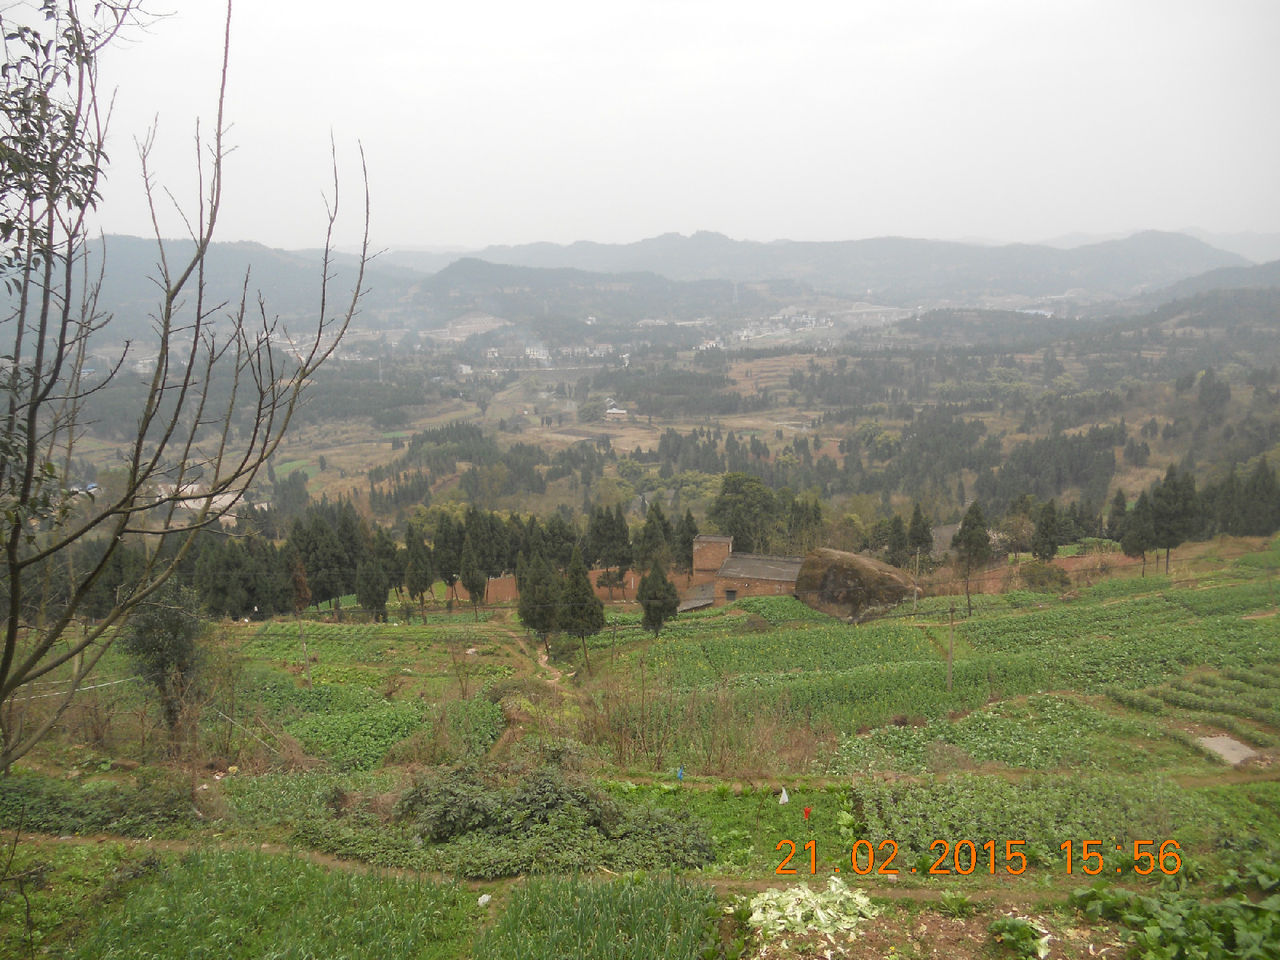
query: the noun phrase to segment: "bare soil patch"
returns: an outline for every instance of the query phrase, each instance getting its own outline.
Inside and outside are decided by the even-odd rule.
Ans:
[[[1199,738],[1199,743],[1216,754],[1232,766],[1239,766],[1257,755],[1257,751],[1252,748],[1229,736],[1218,735]]]

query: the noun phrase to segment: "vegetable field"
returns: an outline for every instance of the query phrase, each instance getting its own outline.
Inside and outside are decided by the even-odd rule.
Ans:
[[[1232,956],[1237,930],[1274,949],[1280,850],[1280,598],[1270,548],[1186,580],[1154,576],[1108,580],[1063,597],[1024,591],[975,597],[973,617],[950,619],[951,598],[923,598],[865,626],[844,625],[787,598],[755,598],[673,619],[654,639],[633,605],[615,605],[588,647],[552,640],[550,653],[506,610],[444,612],[388,625],[311,620],[220,624],[210,636],[204,686],[182,746],[162,726],[154,698],[115,650],[102,663],[109,685],[87,692],[37,759],[0,782],[0,826],[44,838],[18,846],[23,897],[0,892],[0,957],[27,955],[29,945],[73,956],[164,956],[178,942],[184,955],[254,955],[260,944],[284,937],[306,956],[312,934],[356,957],[362,942],[398,942],[404,956],[650,956],[657,940],[674,956],[774,956],[784,938],[801,957],[834,948],[799,916],[844,917],[883,956],[916,915],[992,943],[1054,944],[1055,956],[1085,957],[1106,944],[1157,942],[1149,927],[1200,916],[1203,956]],[[1254,754],[1233,768],[1204,747],[1201,737],[1229,737]],[[68,923],[91,896],[101,898],[89,921]],[[91,849],[76,838],[123,838]],[[343,860],[340,871],[304,859]]]

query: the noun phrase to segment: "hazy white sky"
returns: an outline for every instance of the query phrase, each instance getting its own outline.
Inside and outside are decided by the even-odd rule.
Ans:
[[[749,0],[587,0],[339,3],[334,0],[239,0],[233,12],[228,118],[233,123],[220,240],[254,239],[277,247],[317,246],[322,234],[330,130],[338,142],[348,222],[341,241],[354,238],[358,171],[352,145],[363,140],[369,164],[375,243],[380,246],[463,246],[548,240],[630,241],[670,231],[716,230],[743,239],[847,239],[883,235],[1035,241],[1073,231],[1100,233],[1199,226],[1214,231],[1280,231],[1280,6],[1276,0],[864,0],[769,2]],[[108,57],[103,78],[118,87],[104,228],[110,232],[147,232],[131,139],[160,117],[155,163],[177,195],[189,195],[194,119],[212,120],[225,7],[217,0],[177,0],[174,14]]]

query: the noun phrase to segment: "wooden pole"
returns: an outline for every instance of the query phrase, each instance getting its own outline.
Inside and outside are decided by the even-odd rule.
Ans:
[[[919,549],[917,546],[916,553],[915,576],[915,582],[913,585],[913,616],[915,616],[917,608],[919,588],[918,589],[919,571]]]
[[[953,600],[950,605],[949,628],[949,637],[947,659],[946,687],[949,692],[952,690],[952,682],[954,639],[954,624],[955,606]]]

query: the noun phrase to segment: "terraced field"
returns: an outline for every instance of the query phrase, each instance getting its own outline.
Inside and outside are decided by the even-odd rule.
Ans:
[[[674,937],[688,956],[770,955],[768,911],[782,908],[759,892],[804,884],[821,910],[862,931],[843,956],[920,955],[956,936],[955,956],[981,956],[1000,943],[1051,936],[1052,956],[1121,956],[1120,939],[1160,946],[1150,931],[1194,914],[1206,956],[1235,956],[1237,934],[1276,946],[1280,849],[1280,628],[1280,543],[1185,581],[1158,576],[1107,581],[1063,598],[1024,592],[976,597],[973,617],[949,623],[947,598],[927,599],[877,623],[848,627],[785,598],[755,599],[677,619],[656,639],[641,629],[634,607],[614,606],[586,665],[576,644],[554,642],[549,663],[509,609],[446,614],[391,626],[311,620],[219,626],[189,744],[173,752],[146,690],[115,651],[101,665],[106,687],[88,692],[44,753],[0,783],[0,824],[28,835],[12,862],[29,883],[0,896],[0,957],[43,951],[102,957],[127,940],[134,956],[165,956],[166,890],[217,890],[220,876],[262,907],[250,916],[217,893],[219,925],[190,927],[190,955],[235,944],[227,929],[293,930],[288,910],[256,885],[261,874],[322,904],[375,897],[386,907],[357,924],[333,927],[334,943],[370,936],[400,938],[411,957],[507,956],[512,944],[596,937],[584,914],[542,909],[548,890],[635,918],[635,937]],[[1199,742],[1204,736],[1229,736],[1256,751],[1241,767],[1228,767]],[[793,944],[794,956],[822,956],[838,941],[806,933]],[[399,871],[380,888],[349,886],[367,867]],[[414,902],[435,903],[432,924],[416,925]],[[682,934],[659,932],[664,914],[684,916]],[[101,905],[90,922],[69,922],[90,899]],[[629,956],[618,940],[590,955]],[[554,877],[592,875],[572,892]],[[1105,878],[1112,886],[1073,896],[1072,890]],[[685,877],[672,887],[651,879],[673,870]],[[1241,915],[1235,896],[1261,906]],[[543,887],[514,878],[548,875]]]

